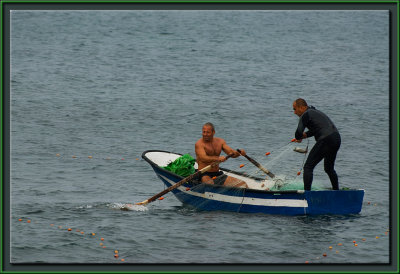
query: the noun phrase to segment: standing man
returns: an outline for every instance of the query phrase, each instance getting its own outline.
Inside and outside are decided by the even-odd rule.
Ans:
[[[313,182],[313,170],[318,163],[324,158],[324,169],[330,179],[333,190],[339,190],[338,177],[334,169],[334,165],[337,153],[340,147],[341,139],[339,132],[331,120],[323,113],[312,106],[308,106],[304,99],[299,98],[293,102],[293,106],[294,114],[300,117],[298,126],[295,134],[296,142],[300,143],[303,139],[314,136],[316,143],[311,150],[304,166],[304,171],[303,178],[305,190],[311,190],[312,180]],[[305,128],[308,128],[309,132],[304,132]]]
[[[222,150],[228,155],[233,155],[232,158],[238,158],[241,154],[245,156],[245,151],[241,149],[241,153],[236,151],[227,145],[224,139],[216,137],[214,137],[215,131],[214,125],[208,122],[202,126],[202,137],[196,142],[195,146],[196,160],[198,164],[198,170],[202,169],[216,161],[223,162],[226,160],[226,156],[220,156]],[[247,188],[247,184],[243,181],[226,175],[221,171],[219,170],[219,166],[216,166],[208,171],[201,174],[200,177],[201,182],[210,184],[230,186]]]

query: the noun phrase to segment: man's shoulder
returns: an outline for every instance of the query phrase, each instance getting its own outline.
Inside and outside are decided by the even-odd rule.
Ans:
[[[326,114],[320,110],[319,110],[315,108],[310,108],[309,110],[304,113],[306,114],[311,118],[317,118],[319,116],[326,116]]]
[[[214,137],[214,141],[219,144],[221,144],[225,143],[225,140],[222,138],[218,137]]]
[[[200,139],[196,141],[195,145],[199,145],[203,143],[203,141],[201,137]]]

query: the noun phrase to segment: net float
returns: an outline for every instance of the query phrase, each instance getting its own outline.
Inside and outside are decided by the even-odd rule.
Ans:
[[[292,150],[299,153],[307,153],[308,151],[307,147],[306,149],[305,149],[298,147],[296,147]]]

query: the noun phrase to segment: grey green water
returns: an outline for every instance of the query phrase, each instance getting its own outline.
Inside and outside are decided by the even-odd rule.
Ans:
[[[10,262],[15,263],[61,263],[118,264],[200,263],[303,264],[307,261],[314,263],[338,264],[389,263],[389,130],[389,13],[385,11],[13,11],[11,17],[11,238]],[[163,190],[164,186],[141,156],[144,150],[157,149],[194,155],[194,143],[201,135],[201,126],[210,120],[216,127],[216,136],[222,137],[234,148],[244,148],[248,154],[276,173],[294,175],[302,167],[302,155],[282,149],[293,137],[298,121],[292,110],[292,102],[300,96],[330,116],[342,134],[342,145],[335,163],[341,186],[366,189],[362,212],[353,216],[294,217],[220,212],[198,212],[183,206],[171,195],[150,205],[146,211],[120,211],[119,204],[141,201]],[[315,185],[330,187],[321,163],[315,170]],[[245,158],[228,160],[223,166],[237,171]],[[265,155],[268,150],[272,152],[269,159]],[[249,162],[240,172],[250,168]],[[301,178],[292,178],[301,185]],[[120,257],[113,257],[116,249]]]

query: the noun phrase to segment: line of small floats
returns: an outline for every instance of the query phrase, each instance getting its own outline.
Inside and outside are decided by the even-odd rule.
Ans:
[[[328,248],[328,251],[324,252],[319,256],[315,257],[315,259],[311,260],[307,260],[304,262],[305,264],[316,263],[322,263],[321,259],[325,258],[332,255],[338,254],[341,252],[338,250],[346,246],[352,246],[356,248],[366,242],[367,242],[367,238],[362,238],[359,240],[354,240],[350,242],[345,242],[347,243],[340,242],[334,245],[330,245]],[[98,236],[96,232],[85,233],[84,231],[77,228],[73,228],[68,226],[64,226],[53,224],[49,226],[57,228],[61,231],[71,233],[75,232],[82,235],[82,236],[89,235],[90,238],[101,240],[97,242],[99,243],[100,248],[105,249],[107,248],[105,244],[106,243],[105,238]],[[120,263],[125,263],[126,259],[121,257],[120,251],[117,249],[110,249],[114,250],[112,254],[115,259]],[[32,224],[32,219],[24,217],[26,218],[19,218],[18,221],[19,223]],[[389,236],[389,228],[384,233],[384,234],[379,236],[375,236],[374,240],[378,240],[385,236]],[[366,204],[373,205],[369,202]],[[373,204],[375,207],[377,204]]]
[[[104,237],[99,237],[96,232],[86,233],[82,230],[78,228],[74,228],[67,226],[67,227],[59,225],[56,225],[52,223],[51,222],[50,227],[58,228],[59,230],[69,232],[67,233],[72,233],[76,232],[78,234],[83,235],[81,236],[89,235],[90,238],[101,240],[97,243],[99,243],[100,248],[105,249],[107,248],[105,244],[106,242]],[[120,257],[120,253],[118,249],[114,249],[113,254],[114,258],[120,262],[125,262],[125,259]],[[32,219],[28,218],[20,218],[19,217],[18,222],[22,223],[24,222],[28,224],[32,224]]]

